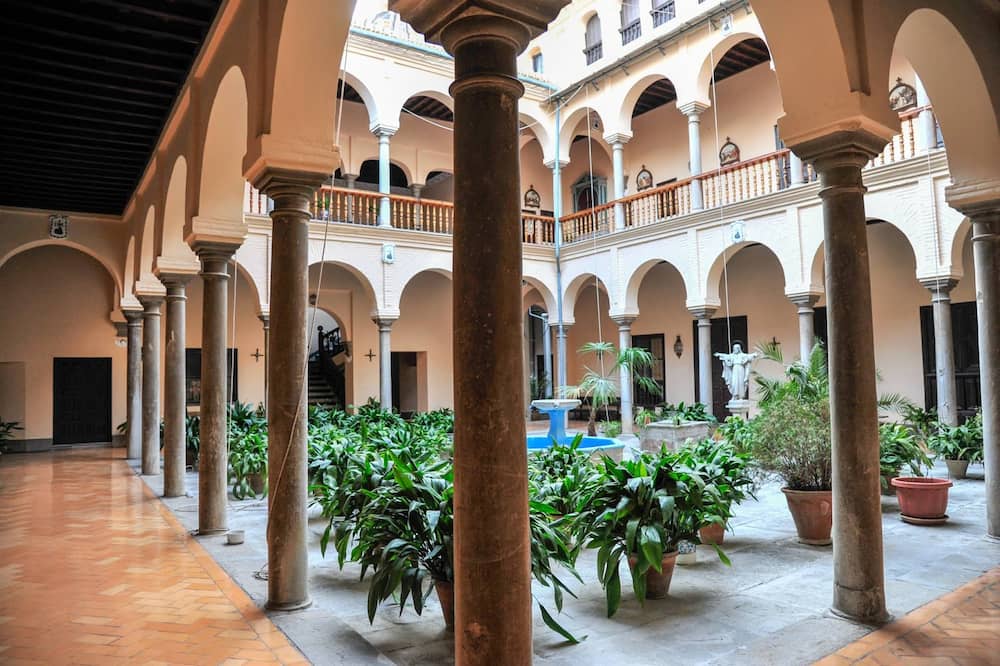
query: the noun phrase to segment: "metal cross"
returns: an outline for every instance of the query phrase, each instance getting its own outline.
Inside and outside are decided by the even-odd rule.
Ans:
[[[365,355],[368,359],[370,363],[373,359],[374,359],[376,355],[374,354],[372,349],[370,348],[369,352]]]
[[[260,352],[259,348],[257,348],[253,354],[250,355],[255,358],[255,362],[259,362],[260,358],[261,358],[265,355]]]

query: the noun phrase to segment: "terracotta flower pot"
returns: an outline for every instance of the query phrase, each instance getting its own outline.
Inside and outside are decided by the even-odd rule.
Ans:
[[[967,470],[970,462],[966,460],[945,460],[948,471],[949,478],[954,479],[965,479],[967,476]]]
[[[946,517],[948,498],[948,489],[953,485],[951,480],[927,477],[897,477],[892,480],[892,484],[896,487],[900,509],[903,518],[909,518],[923,520],[943,521]]]
[[[648,569],[646,576],[646,599],[661,599],[667,596],[669,588],[676,562],[678,552],[677,550],[664,554],[661,564],[662,573],[658,573],[655,569]],[[636,555],[629,555],[628,561],[630,569],[634,569],[637,563],[638,559]]]
[[[454,586],[453,582],[441,581],[434,581],[435,588],[445,621],[447,631],[454,631]]]
[[[808,545],[828,545],[832,542],[831,538],[832,522],[832,491],[802,491],[782,488],[796,527],[799,542]]]
[[[720,545],[724,542],[725,532],[725,525],[714,523],[710,523],[700,528],[699,535],[701,542],[708,545]]]

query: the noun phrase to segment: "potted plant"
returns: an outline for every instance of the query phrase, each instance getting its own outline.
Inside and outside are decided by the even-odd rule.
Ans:
[[[949,426],[939,423],[937,431],[928,437],[928,446],[938,457],[944,459],[948,472],[949,477],[953,479],[966,479],[968,465],[973,462],[981,462],[983,454],[983,443],[981,414],[977,413],[974,417],[967,420],[965,424],[958,426]]]
[[[696,542],[700,511],[707,498],[718,494],[714,484],[704,482],[696,469],[679,461],[676,455],[664,448],[657,455],[644,453],[636,460],[617,462],[605,455],[600,463],[601,479],[578,517],[579,538],[590,548],[597,548],[597,575],[606,592],[607,616],[613,616],[621,601],[620,562],[628,560],[633,590],[640,603],[649,598],[662,598],[668,593],[680,541],[684,540]],[[716,545],[716,549],[724,564],[730,562]]]
[[[251,429],[230,440],[229,453],[229,466],[230,476],[233,483],[232,491],[235,499],[244,499],[250,497],[260,497],[267,494],[267,475],[268,453],[266,425]]]
[[[582,354],[595,354],[598,360],[597,369],[586,367],[583,378],[578,385],[561,387],[561,395],[566,398],[586,400],[589,404],[588,429],[588,436],[596,436],[596,416],[599,409],[612,403],[620,396],[619,378],[621,369],[626,369],[640,387],[649,392],[658,395],[661,391],[660,386],[651,378],[637,371],[651,368],[653,363],[652,353],[645,349],[634,347],[617,350],[613,344],[608,342],[591,342],[584,345],[578,351]]]
[[[656,452],[665,444],[670,450],[676,450],[690,441],[698,441],[710,436],[718,421],[702,403],[687,404],[681,402],[676,405],[669,403],[662,403],[659,408],[662,418],[647,424],[642,430],[640,447],[645,451]]]
[[[200,419],[199,415],[187,415],[185,421],[186,461],[186,466],[191,467],[197,466],[200,447]]]
[[[895,495],[895,487],[890,483],[892,478],[899,476],[900,469],[907,467],[913,476],[923,476],[922,467],[930,467],[932,463],[930,459],[917,442],[913,431],[905,425],[896,423],[886,423],[879,426],[880,454],[880,470],[882,490],[884,494]]]
[[[771,379],[754,374],[759,391],[761,414],[754,419],[752,443],[753,457],[761,471],[779,476],[786,483],[782,489],[793,517],[800,542],[809,545],[827,545],[831,543],[832,515],[832,452],[828,378],[825,351],[821,344],[816,344],[808,358],[785,367],[785,379]],[[765,347],[759,349],[765,358],[782,363],[780,352],[773,348]]]
[[[641,428],[656,420],[659,417],[657,413],[644,407],[640,407],[635,411],[634,421],[635,425]]]
[[[696,461],[706,483],[712,484],[718,491],[705,496],[699,515],[699,539],[701,543],[711,545],[722,545],[733,507],[748,498],[756,498],[753,492],[754,483],[750,466],[750,453],[741,452],[730,442],[705,439],[688,447],[691,458]]]
[[[0,417],[0,454],[7,453],[7,443],[13,439],[12,434],[14,430],[23,430],[18,421],[4,421]]]
[[[600,429],[603,436],[611,438],[616,438],[622,433],[622,426],[620,421],[615,421],[602,421],[600,425]]]

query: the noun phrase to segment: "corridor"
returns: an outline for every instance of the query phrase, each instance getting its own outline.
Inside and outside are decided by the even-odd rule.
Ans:
[[[288,640],[188,534],[125,463],[123,449],[92,448],[41,454],[3,456],[0,470],[0,664],[294,664],[307,662]]]

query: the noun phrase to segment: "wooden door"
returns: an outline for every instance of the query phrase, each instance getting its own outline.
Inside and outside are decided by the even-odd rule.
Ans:
[[[953,350],[955,366],[956,394],[956,406],[960,422],[964,420],[975,413],[982,405],[981,395],[978,335],[977,304],[973,302],[952,303]],[[937,405],[936,364],[933,313],[932,305],[920,307],[920,315],[925,395],[925,409],[935,409]]]
[[[750,351],[748,340],[748,325],[746,316],[730,316],[727,323],[727,317],[713,318],[711,322],[711,353],[731,351],[730,337],[733,343],[740,342],[744,351]],[[713,414],[721,421],[728,417],[731,413],[725,406],[731,398],[729,391],[722,378],[722,372],[723,368],[721,360],[712,355],[712,382],[713,392],[711,409]],[[697,320],[692,320],[692,326],[694,345],[694,384],[697,393],[700,354],[697,330]],[[752,383],[749,392],[754,392]]]
[[[111,441],[111,358],[53,358],[53,445],[62,445]]]

